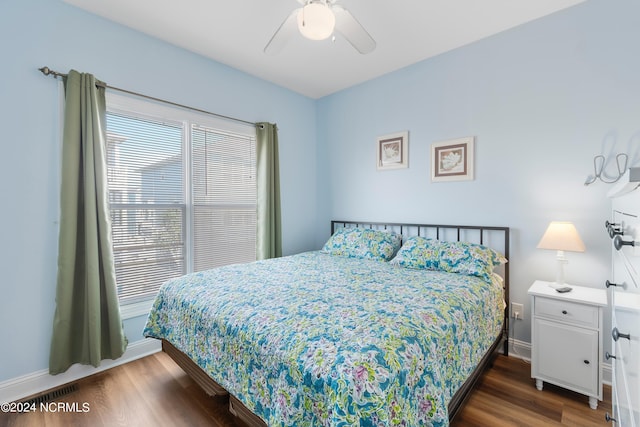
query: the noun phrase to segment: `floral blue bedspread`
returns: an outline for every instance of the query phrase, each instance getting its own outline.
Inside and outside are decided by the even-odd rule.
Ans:
[[[448,426],[447,404],[501,331],[504,304],[501,285],[471,276],[397,267],[386,262],[340,257],[314,251],[293,256],[241,265],[234,265],[192,274],[168,281],[160,290],[144,330],[144,336],[166,339],[190,357],[215,380],[270,426]]]

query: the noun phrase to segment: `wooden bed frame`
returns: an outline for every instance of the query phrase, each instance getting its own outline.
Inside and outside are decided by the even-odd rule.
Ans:
[[[390,230],[400,233],[404,239],[413,236],[422,236],[451,241],[466,241],[485,245],[500,251],[509,260],[509,227],[485,226],[448,225],[345,221],[333,221],[331,223],[331,235],[337,228],[346,227],[360,227]],[[175,347],[169,342],[162,339],[162,350],[168,355],[208,394],[212,396],[229,396],[229,411],[248,426],[253,427],[266,427],[266,423],[259,417],[249,410],[246,406],[217,383],[201,368],[190,358]],[[487,368],[490,367],[501,346],[503,347],[503,354],[508,356],[508,307],[505,306],[502,333],[498,336],[477,367],[452,398],[448,406],[449,420],[453,419],[463,406],[477,382]],[[508,304],[509,298],[509,262],[500,273],[504,280],[504,299]]]

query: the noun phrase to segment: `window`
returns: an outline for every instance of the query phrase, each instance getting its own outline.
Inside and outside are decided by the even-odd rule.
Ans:
[[[166,280],[194,271],[199,271],[228,264],[254,261],[256,257],[256,180],[255,131],[254,127],[179,108],[107,93],[107,139],[108,181],[117,287],[121,305],[126,306],[143,302],[140,310],[130,315],[144,314],[159,289]]]

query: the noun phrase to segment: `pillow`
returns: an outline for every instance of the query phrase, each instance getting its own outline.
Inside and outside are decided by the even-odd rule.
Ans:
[[[363,228],[340,228],[333,234],[320,251],[329,254],[357,258],[381,260],[387,261],[393,258],[393,257],[400,247],[401,243],[401,235],[391,231],[377,230]]]
[[[418,236],[414,236],[407,239],[391,262],[392,264],[409,268],[418,269],[439,270],[439,263],[441,242],[437,240]]]
[[[490,281],[492,272],[494,268],[507,262],[506,258],[494,250],[485,246],[477,244],[465,242],[441,242],[439,265],[441,271],[477,276]]]

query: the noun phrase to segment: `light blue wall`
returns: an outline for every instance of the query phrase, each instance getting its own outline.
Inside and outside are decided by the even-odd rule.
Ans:
[[[316,180],[315,101],[230,68],[86,13],[57,0],[5,0],[0,2],[0,57],[2,61],[2,77],[0,81],[0,123],[2,128],[0,163],[0,193],[5,201],[0,212],[0,242],[0,381],[47,368],[55,292],[59,198],[60,102],[59,84],[50,77],[45,77],[36,69],[42,66],[65,72],[71,68],[91,73],[112,85],[244,120],[277,122],[279,127],[282,191],[283,251],[288,254],[315,248],[315,237],[307,231],[316,225]],[[135,318],[125,321],[125,329],[131,343],[140,339],[144,318]]]
[[[318,103],[318,131],[319,165],[328,187],[323,189],[330,204],[321,206],[320,225],[331,218],[512,226],[511,301],[524,303],[526,319],[515,324],[515,338],[530,342],[528,286],[536,279],[555,280],[555,252],[535,249],[550,220],[573,220],[587,246],[586,253],[566,253],[570,261],[566,269],[567,281],[598,288],[608,276],[610,265],[609,243],[603,224],[609,216],[610,203],[605,196],[608,187],[600,183],[585,188],[584,181],[593,169],[592,157],[602,152],[632,152],[635,166],[640,164],[640,58],[638,44],[640,38],[640,2],[628,0],[590,0],[583,4],[321,99]],[[433,142],[467,136],[476,136],[475,181],[430,183],[430,147]],[[376,172],[375,161],[375,136],[409,130],[409,169]]]

